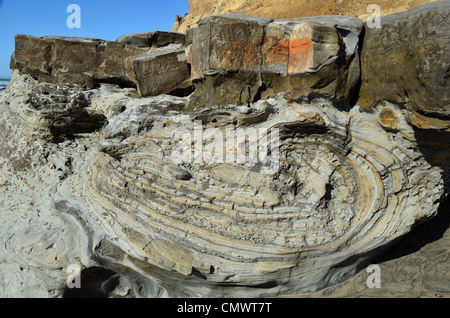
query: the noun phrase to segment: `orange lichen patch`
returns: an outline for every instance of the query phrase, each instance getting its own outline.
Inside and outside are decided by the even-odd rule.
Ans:
[[[295,73],[303,73],[310,69],[311,64],[313,60],[313,52],[312,43],[310,38],[306,38],[302,39],[291,39],[289,47],[289,58],[288,73],[292,74]]]

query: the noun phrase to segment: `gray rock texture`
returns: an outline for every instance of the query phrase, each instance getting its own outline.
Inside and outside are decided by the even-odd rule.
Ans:
[[[366,28],[366,33],[364,39],[364,48],[361,59],[363,71],[361,93],[358,103],[364,106],[374,105],[381,100],[390,100],[399,103],[406,103],[413,113],[412,123],[421,128],[449,129],[450,125],[450,53],[447,46],[450,41],[450,1],[437,1],[405,12],[383,17],[381,21],[381,28]]]
[[[184,46],[178,45],[170,45],[165,47],[154,49],[141,56],[137,57],[133,59],[133,68],[135,72],[138,85],[138,90],[141,96],[154,96],[162,94],[169,93],[179,87],[183,83],[188,80],[190,76]]]
[[[93,90],[75,92],[68,88],[39,83],[28,76],[15,73],[10,86],[1,96],[2,114],[1,149],[2,171],[2,238],[6,243],[2,253],[4,270],[16,277],[1,289],[7,295],[21,296],[31,292],[46,296],[58,296],[64,294],[68,265],[76,264],[85,269],[98,266],[114,271],[123,280],[110,294],[119,293],[124,288],[130,296],[158,297],[241,296],[254,297],[314,291],[342,281],[371,259],[379,249],[405,234],[417,223],[435,215],[443,192],[442,170],[429,164],[415,146],[414,132],[407,122],[404,111],[394,104],[379,104],[373,113],[361,112],[357,106],[349,112],[340,111],[327,99],[316,99],[309,102],[295,102],[282,96],[244,106],[211,107],[195,113],[184,110],[190,97],[163,96],[144,98],[136,97],[134,89],[121,89],[107,84]],[[176,163],[172,155],[175,145],[173,134],[181,130],[194,131],[198,119],[207,128],[216,128],[223,132],[238,127],[261,129],[279,129],[279,166],[272,174],[264,173],[263,162],[241,164],[228,162],[209,164],[205,161]],[[88,130],[77,120],[64,120],[59,127],[72,134],[63,134],[53,128],[58,112],[53,119],[46,114],[58,104],[63,117],[76,116],[74,109],[84,109],[85,117],[99,124],[106,123],[101,132],[91,125]],[[385,129],[380,118],[388,111],[395,119],[395,128]],[[53,100],[37,108],[33,101],[48,92]],[[228,140],[223,146],[225,156],[237,146]],[[27,281],[27,288],[18,288],[21,282]],[[212,142],[205,139],[204,150]]]
[[[161,54],[161,49],[168,53],[171,47],[176,47],[174,54],[179,55],[184,55],[174,43],[184,43],[184,35],[167,32],[152,32],[151,34],[145,33],[147,44],[142,46],[139,42],[141,35],[128,35],[120,38],[115,42],[93,39],[61,37],[35,37],[27,35],[15,35],[16,47],[11,59],[11,69],[16,69],[23,74],[29,74],[39,81],[57,84],[75,84],[88,89],[98,87],[100,83],[110,83],[130,87],[144,86],[148,88],[140,90],[145,94],[157,95],[166,93],[166,89],[158,90],[161,86],[159,81],[154,82],[155,86],[151,88],[152,82],[148,82],[148,69],[140,67],[139,60],[151,57],[152,61],[162,59],[158,63],[162,64],[167,63],[167,55]],[[176,78],[183,76],[187,78],[186,74],[177,69],[173,73],[170,67],[165,69],[164,74],[173,79],[170,86],[176,88]],[[186,58],[180,57],[178,64],[183,68],[188,69]]]
[[[170,32],[160,31],[150,31],[152,32],[139,33],[135,33],[124,35],[119,37],[114,41],[116,42],[128,45],[133,45],[139,47],[145,47],[156,48],[165,46],[171,44],[179,44],[184,45],[185,39],[185,35],[181,33]]]
[[[224,104],[230,103],[245,104],[260,98],[274,97],[277,93],[284,92],[294,98],[314,93],[347,100],[352,99],[360,74],[358,45],[363,22],[356,18],[337,16],[275,20],[260,18],[253,18],[240,14],[229,14],[208,17],[201,21],[198,27],[189,32],[187,37],[193,40],[188,52],[192,57],[192,76],[196,81],[197,92],[193,99],[194,106]],[[225,82],[224,78],[232,79]]]
[[[449,13],[448,2],[441,1],[384,19],[380,30],[367,30],[360,19],[338,16],[276,20],[236,15],[220,15],[207,18],[185,36],[161,32],[125,35],[114,41],[18,35],[12,61],[13,77],[7,89],[0,93],[0,297],[74,297],[85,294],[110,297],[270,297],[284,295],[330,295],[381,254],[422,223],[435,217],[448,189],[448,174],[447,79],[445,18]],[[443,247],[435,258],[423,253],[437,265],[433,270],[427,261],[420,271],[427,273],[427,289],[446,292],[448,288],[443,282],[448,251]],[[74,266],[80,270],[83,288],[70,288]],[[392,272],[385,277],[401,277]]]

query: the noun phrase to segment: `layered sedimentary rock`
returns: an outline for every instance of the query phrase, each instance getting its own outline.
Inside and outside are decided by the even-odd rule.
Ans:
[[[87,88],[97,87],[101,83],[112,83],[132,87],[144,85],[148,88],[152,83],[147,82],[148,72],[141,67],[139,61],[151,55],[153,60],[158,60],[160,64],[166,63],[172,54],[180,55],[179,48],[172,44],[184,43],[184,35],[175,33],[157,31],[141,34],[133,34],[120,37],[114,42],[97,39],[58,37],[35,37],[27,35],[15,35],[16,48],[11,60],[11,69],[17,69],[23,74],[28,74],[42,82],[61,84],[69,83]],[[177,70],[171,72],[173,65],[169,65],[165,71],[165,76],[173,83],[186,80],[189,76],[188,72],[181,73]],[[171,92],[176,84],[165,87],[156,82],[153,88],[139,91],[155,95]],[[188,68],[185,59],[179,58],[177,62],[185,61],[183,67]],[[171,52],[170,47],[177,47]]]
[[[428,125],[437,129],[448,129],[450,124],[450,79],[450,53],[447,46],[450,41],[450,1],[438,1],[437,2],[408,11],[383,18],[381,28],[367,28],[364,40],[364,48],[361,59],[363,71],[361,92],[358,103],[364,106],[371,106],[382,100],[391,100],[397,103],[406,103],[415,115],[414,121],[418,127],[426,127],[428,123],[420,123],[430,117]]]
[[[285,20],[275,20],[249,17],[244,15],[220,15],[206,18],[200,22],[198,27],[190,31],[188,49],[192,66],[192,75],[197,90],[193,98],[194,108],[199,105],[238,104],[245,104],[261,98],[273,97],[280,92],[288,93],[293,98],[315,93],[346,100],[351,100],[360,75],[358,44],[363,24],[361,20],[355,18],[334,16],[330,17],[304,18]]]
[[[140,47],[144,47],[157,48],[166,46],[172,44],[177,44],[184,45],[185,39],[184,34],[172,32],[158,31],[152,31],[148,32],[140,33],[135,33],[124,35],[119,37],[114,41],[116,42],[128,45],[132,45]]]
[[[369,19],[374,12],[369,6],[377,4],[380,8],[380,14],[384,16],[404,11],[428,3],[435,1],[433,0],[408,0],[398,1],[376,0],[317,0],[313,1],[307,0],[236,0],[232,1],[226,0],[188,0],[189,4],[189,13],[175,23],[172,30],[178,32],[185,32],[189,29],[196,27],[201,19],[213,15],[233,13],[240,13],[258,17],[263,17],[277,19],[304,17],[327,15],[341,15],[358,17],[364,20]]]
[[[88,99],[83,107],[92,114],[102,113],[108,123],[100,133],[82,131],[58,141],[40,136],[55,133],[50,122],[46,122],[46,106],[36,109],[24,95],[39,96],[43,89],[64,96],[64,91],[51,91],[46,84],[39,84],[29,77],[16,75],[2,100],[4,116],[20,116],[20,121],[9,122],[3,117],[2,138],[11,140],[2,146],[4,175],[18,178],[4,179],[6,198],[28,189],[29,199],[20,199],[33,224],[23,234],[14,233],[9,241],[14,252],[5,262],[11,266],[17,262],[27,269],[24,280],[39,274],[51,276],[46,282],[31,279],[57,295],[64,287],[65,270],[69,264],[79,264],[84,267],[103,266],[118,273],[122,280],[113,295],[126,287],[128,295],[154,297],[158,296],[258,296],[313,291],[341,281],[369,260],[375,251],[409,231],[414,224],[435,214],[443,189],[440,168],[430,166],[416,147],[414,133],[401,109],[390,103],[379,104],[372,115],[356,107],[350,112],[340,111],[329,101],[322,99],[295,102],[280,96],[243,107],[235,106],[207,108],[200,112],[184,111],[189,99],[165,96],[144,99],[133,97],[133,92],[108,86],[81,93]],[[172,155],[178,142],[173,133],[188,132],[194,134],[198,121],[202,122],[205,134],[207,128],[217,128],[225,137],[228,129],[244,129],[251,136],[251,128],[257,131],[257,145],[261,145],[265,132],[272,138],[271,131],[279,130],[279,151],[273,146],[266,151],[277,164],[267,173],[263,160],[239,162],[210,162],[206,160],[212,139],[202,139],[200,162],[193,152],[192,161],[177,163]],[[27,251],[22,244],[35,245],[40,240],[52,258],[52,267],[46,264],[47,256],[34,249],[30,256],[44,259],[34,264],[17,258]],[[238,150],[239,145],[229,140],[222,143],[224,158]],[[50,219],[53,236],[44,237],[38,224]],[[9,224],[20,214],[2,214],[4,224]],[[2,205],[5,210],[11,210],[15,201],[4,200]],[[68,238],[73,245],[70,256],[64,250]],[[15,148],[14,138],[21,138],[22,147]],[[192,152],[200,144],[187,142]],[[387,112],[392,119],[386,121]],[[58,222],[62,216],[66,223]]]
[[[411,125],[415,128],[416,136],[423,152],[431,163],[444,167],[447,172],[447,189],[449,186],[450,138],[450,53],[447,46],[450,41],[450,1],[438,1],[404,12],[385,17],[381,20],[381,28],[366,28],[361,59],[362,81],[358,104],[370,109],[382,100],[389,100],[405,107],[408,111],[408,119]]]
[[[87,292],[116,297],[260,297],[317,291],[348,279],[416,225],[435,216],[446,189],[445,164],[449,148],[443,140],[449,128],[426,124],[420,126],[413,115],[447,121],[446,78],[436,65],[446,65],[445,50],[428,50],[430,55],[413,54],[411,62],[387,75],[386,68],[399,62],[388,55],[371,61],[362,44],[363,21],[340,16],[275,20],[236,15],[221,15],[208,18],[187,34],[184,48],[176,34],[169,42],[150,33],[126,35],[113,42],[89,39],[39,38],[18,35],[11,84],[0,95],[0,227],[0,295],[5,296],[69,296],[77,293],[66,284],[74,264],[82,268],[81,277],[99,276],[88,283]],[[404,37],[395,32],[397,25],[406,25],[402,15],[384,20],[381,30],[365,30],[368,53],[375,49],[376,38],[381,36],[380,50],[396,52],[388,39]],[[412,21],[423,19],[432,22],[450,9],[444,1],[408,12]],[[421,79],[421,63],[427,64],[437,85],[423,85],[417,94],[414,84],[401,79],[406,75]],[[431,37],[436,48],[445,48],[445,18],[441,26],[421,31]],[[398,56],[408,56],[417,49],[415,41],[400,42]],[[192,84],[196,92],[177,97],[168,93]],[[378,64],[383,72],[366,74]],[[379,84],[389,77],[390,89]],[[135,85],[123,85],[126,77]],[[361,105],[351,103],[359,97]],[[360,69],[359,49],[363,57]]]

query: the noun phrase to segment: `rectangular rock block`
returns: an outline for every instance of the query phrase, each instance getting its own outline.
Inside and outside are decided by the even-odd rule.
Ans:
[[[15,51],[12,56],[10,65],[11,69],[16,69],[23,73],[28,74],[36,78],[42,78],[51,81],[52,77],[51,76],[52,68],[51,64],[52,56],[53,43],[34,36],[22,35],[15,35]]]
[[[121,36],[114,41],[118,43],[140,47],[155,48],[166,46],[170,44],[179,44],[183,45],[185,41],[185,35],[181,33],[162,31],[150,31],[152,32],[137,33],[133,33]]]
[[[186,59],[185,51],[183,46],[175,45],[171,45],[166,47],[151,50],[147,53],[132,60],[136,80],[138,89],[141,96],[154,96],[169,93],[189,78],[189,68]]]
[[[239,14],[231,14],[227,15],[219,15],[206,18],[200,22],[198,27],[194,30],[192,48],[192,66],[194,79],[201,77],[205,72],[217,70],[240,71],[246,71],[250,70],[259,71],[262,60],[261,47],[264,37],[264,26],[272,20],[261,18],[254,18]]]

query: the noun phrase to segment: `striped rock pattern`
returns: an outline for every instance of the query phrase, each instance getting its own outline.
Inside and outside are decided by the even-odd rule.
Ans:
[[[105,85],[97,89],[85,91],[39,83],[30,77],[15,72],[9,88],[0,96],[2,108],[0,137],[5,141],[0,148],[1,175],[0,220],[1,232],[0,269],[2,296],[58,297],[65,294],[69,266],[75,264],[84,269],[102,267],[117,273],[115,285],[108,280],[98,287],[105,294],[117,297],[188,297],[209,296],[258,297],[319,290],[351,277],[378,252],[411,229],[413,225],[435,215],[443,190],[442,170],[429,165],[417,148],[414,132],[407,122],[405,111],[392,104],[382,102],[370,112],[362,112],[358,105],[347,112],[339,109],[328,100],[293,101],[281,96],[243,106],[210,107],[198,112],[185,111],[189,97],[160,96],[140,99],[134,90]],[[219,150],[211,135],[220,136],[240,128],[250,136],[246,145],[249,155],[255,144],[265,146],[264,139],[270,140],[265,153],[270,160],[245,158],[244,163],[230,160],[211,162],[207,157]],[[184,145],[183,153],[191,151],[191,161],[178,162],[174,152],[180,140],[174,137],[182,132],[191,134],[192,139]],[[227,137],[222,146],[224,156],[228,159],[244,146]],[[107,122],[102,130],[74,120],[80,112],[88,113],[93,122]],[[71,131],[67,136],[54,129],[55,120],[48,117],[48,109],[55,109],[58,118],[74,118],[60,122],[60,129]],[[34,102],[39,97],[46,101],[38,108]],[[195,139],[199,132],[206,138]]]
[[[183,100],[129,107],[121,114],[112,118],[102,132],[101,151],[91,156],[80,173],[70,181],[69,191],[75,196],[74,202],[84,202],[82,212],[97,239],[95,253],[119,273],[124,268],[134,268],[150,281],[146,296],[168,295],[173,296],[257,296],[312,291],[343,280],[353,273],[377,251],[410,230],[414,224],[435,215],[443,189],[440,169],[431,167],[416,149],[413,131],[400,108],[388,103],[378,105],[372,113],[360,112],[357,106],[348,113],[337,110],[330,101],[294,102],[278,97],[244,107],[209,108],[194,114],[182,112]],[[192,142],[192,162],[175,164],[171,155],[176,144],[173,134],[182,128],[195,134],[195,120],[201,120],[205,128],[216,128],[226,136],[226,129],[245,128],[279,130],[279,167],[271,173],[264,173],[262,162],[240,164],[227,162],[211,164],[197,157],[198,141]],[[226,140],[223,146],[225,157],[237,145]],[[205,150],[212,141],[207,139],[202,141]],[[386,125],[386,112],[392,117]]]

